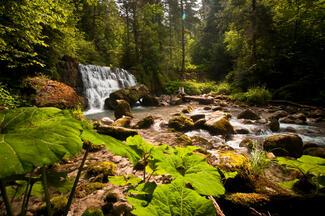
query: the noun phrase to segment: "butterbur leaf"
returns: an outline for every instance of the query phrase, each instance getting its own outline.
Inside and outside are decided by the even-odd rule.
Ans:
[[[317,157],[315,157],[307,155],[303,155],[303,156],[297,159],[290,159],[282,157],[278,157],[277,159],[278,163],[284,165],[294,168],[296,168],[304,172],[305,173],[311,173],[315,175],[325,175],[325,159]]]
[[[162,173],[161,169],[162,170],[177,179],[181,179],[187,184],[191,184],[195,190],[199,193],[203,195],[209,195],[218,196],[224,194],[225,190],[223,186],[219,172],[213,167],[208,164],[203,156],[197,154],[192,152],[185,148],[176,148],[172,154],[165,154],[164,158],[158,162],[157,161],[158,172]]]
[[[110,151],[114,154],[126,157],[133,163],[134,163],[139,160],[139,156],[137,154],[133,149],[126,145],[122,142],[114,138],[109,136],[96,133],[94,131],[88,130],[84,130],[81,135],[81,138],[86,141],[88,141],[96,145],[103,145]]]
[[[145,154],[149,154],[154,147],[153,145],[148,142],[139,135],[135,135],[137,136],[128,137],[126,141],[126,144],[131,148],[138,154],[140,158],[144,156]]]
[[[5,111],[0,113],[0,165],[0,179],[14,175],[24,174],[31,171],[35,167],[39,167],[52,164],[59,161],[64,157],[74,155],[82,150],[82,141],[80,137],[82,129],[80,122],[73,118],[71,114],[67,111],[63,111],[56,108],[42,108],[30,107]]]
[[[139,205],[133,204],[136,209],[131,212],[135,215],[140,216],[188,216],[214,216],[215,214],[214,208],[212,202],[201,196],[193,190],[189,189],[185,187],[185,183],[181,180],[176,180],[171,183],[164,185],[159,185],[154,191],[152,200],[146,207]]]

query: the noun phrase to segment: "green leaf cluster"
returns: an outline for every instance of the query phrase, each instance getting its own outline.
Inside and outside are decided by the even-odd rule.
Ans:
[[[279,164],[288,166],[289,167],[298,169],[304,173],[310,173],[316,175],[325,175],[325,159],[317,157],[307,155],[303,155],[303,156],[295,160],[282,157],[278,157],[277,160]]]
[[[133,150],[119,141],[111,137],[98,134],[91,130],[81,121],[76,119],[70,111],[49,107],[43,108],[31,107],[8,110],[0,113],[0,154],[2,155],[0,158],[0,179],[16,175],[21,175],[30,172],[36,167],[43,167],[60,161],[64,158],[75,155],[81,151],[83,146],[83,141],[89,141],[96,145],[104,144],[106,148],[116,154],[124,156],[136,160]]]
[[[128,138],[126,144],[132,147],[138,158],[142,158],[146,154],[151,155],[148,158],[148,164],[155,174],[166,174],[171,176],[173,180],[171,184],[161,185],[157,186],[151,182],[142,183],[133,190],[129,191],[130,195],[128,201],[133,205],[135,209],[132,213],[136,215],[215,215],[212,203],[208,200],[200,195],[207,195],[220,196],[226,192],[221,182],[221,178],[218,171],[207,163],[205,157],[199,154],[194,152],[199,147],[191,146],[185,148],[175,147],[171,147],[166,145],[154,146],[146,141],[138,135],[133,137]]]
[[[215,215],[215,211],[211,201],[201,196],[194,191],[185,187],[185,183],[181,180],[175,180],[170,184],[164,185],[160,185],[154,190],[152,199],[148,206],[144,207],[140,205],[137,205],[135,210],[132,213],[139,216],[170,216],[174,215],[185,216],[191,215],[196,216],[211,216]]]

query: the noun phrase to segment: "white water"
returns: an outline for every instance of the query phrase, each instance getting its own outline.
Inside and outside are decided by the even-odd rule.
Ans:
[[[125,70],[117,68],[112,69],[109,67],[105,67],[93,65],[85,65],[79,64],[79,70],[81,74],[84,87],[84,95],[87,99],[88,105],[88,109],[84,114],[92,114],[96,113],[103,112],[104,108],[104,103],[105,99],[109,97],[110,93],[111,93],[119,89],[136,85],[136,80],[134,76]]]

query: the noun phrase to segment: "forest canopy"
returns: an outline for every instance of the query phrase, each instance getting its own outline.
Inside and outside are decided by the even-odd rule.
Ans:
[[[0,1],[0,59],[1,81],[5,82],[13,77],[21,78],[36,73],[42,73],[59,80],[62,75],[58,66],[64,56],[72,57],[81,63],[103,65],[125,68],[135,74],[139,81],[146,84],[157,93],[161,93],[167,81],[185,78],[202,80],[206,79],[218,81],[226,80],[235,88],[243,91],[256,86],[263,86],[271,90],[276,98],[320,103],[324,103],[325,93],[323,85],[325,78],[324,70],[325,24],[324,0],[280,0],[276,1],[268,0],[132,0],[18,0]]]

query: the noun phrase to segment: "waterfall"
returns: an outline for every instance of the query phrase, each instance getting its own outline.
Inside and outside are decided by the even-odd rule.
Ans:
[[[88,109],[85,114],[89,114],[104,111],[104,103],[105,99],[109,97],[110,93],[111,93],[119,89],[127,87],[136,85],[136,80],[134,76],[123,69],[116,68],[112,69],[109,67],[105,67],[93,65],[85,65],[79,64],[79,70],[81,74],[84,88],[84,96],[86,97],[88,104]]]

